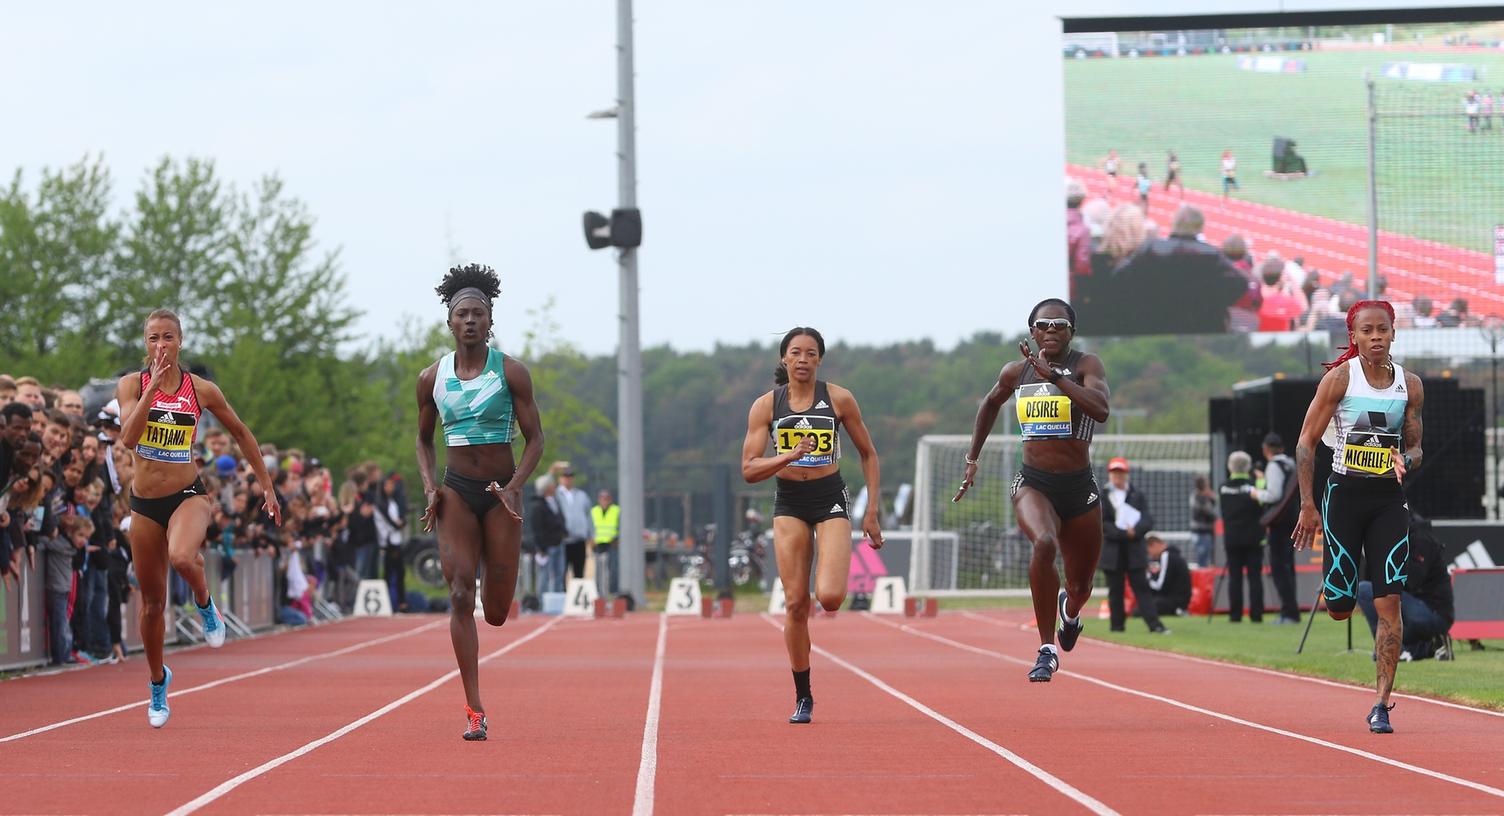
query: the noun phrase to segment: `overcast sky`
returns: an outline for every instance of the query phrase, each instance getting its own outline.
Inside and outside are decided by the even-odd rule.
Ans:
[[[28,3],[8,9],[0,44],[7,127],[0,131],[0,166],[34,172],[101,152],[114,174],[121,205],[161,155],[212,157],[223,176],[241,185],[276,172],[318,219],[316,235],[323,248],[337,248],[367,335],[392,334],[405,315],[441,322],[444,313],[431,292],[456,246],[463,258],[494,265],[504,278],[496,319],[502,347],[517,348],[530,310],[553,298],[562,333],[589,353],[611,353],[617,343],[617,269],[609,251],[588,252],[578,226],[583,209],[609,210],[616,202],[615,124],[583,117],[614,103],[615,3],[569,2],[448,4],[260,3],[250,11],[210,4],[69,6]],[[1000,54],[1019,38],[999,2],[767,2],[754,4],[639,0],[636,10],[639,197],[646,227],[641,262],[642,342],[688,349],[774,338],[792,324],[815,325],[833,341],[869,343],[928,337],[946,346],[978,330],[1020,327],[1030,304],[1063,289],[1058,201],[1060,126],[1034,113],[1058,109],[1059,65],[1042,66],[1037,77],[1008,67]],[[1019,179],[1051,178],[1047,201],[1020,195]],[[1024,223],[1051,210],[1044,232]],[[1018,150],[1020,131],[1038,150]]]

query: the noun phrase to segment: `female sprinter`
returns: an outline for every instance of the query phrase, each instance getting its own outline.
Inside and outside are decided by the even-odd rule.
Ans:
[[[746,482],[755,483],[777,475],[774,511],[775,551],[786,602],[784,634],[796,691],[796,706],[788,722],[802,724],[811,722],[813,702],[810,686],[809,588],[812,556],[819,550],[816,596],[824,610],[835,611],[844,601],[850,567],[851,529],[848,493],[839,471],[840,446],[838,433],[842,425],[858,451],[869,498],[861,527],[874,548],[881,548],[879,460],[855,399],[847,389],[816,379],[826,345],[818,330],[798,326],[785,334],[780,345],[780,363],[775,372],[775,389],[759,397],[751,407],[742,456],[742,472]],[[764,457],[770,435],[776,453]]]
[[[488,624],[501,627],[509,613],[517,581],[521,536],[521,488],[543,455],[544,437],[528,371],[521,362],[490,347],[493,301],[500,291],[499,279],[492,268],[474,264],[450,269],[436,290],[449,310],[448,326],[455,339],[455,350],[420,372],[417,383],[418,417],[417,458],[427,503],[422,519],[426,532],[437,526],[443,573],[448,584],[451,603],[451,638],[465,693],[467,729],[462,736],[468,741],[486,740],[488,723],[479,693],[477,656],[478,644],[474,613],[477,573],[484,564],[484,615]],[[437,421],[443,425],[447,462],[441,483],[435,478],[436,450],[433,439]],[[514,434],[514,419],[526,441],[520,465],[514,465],[511,444]]]
[[[1372,733],[1392,733],[1389,701],[1402,644],[1400,603],[1409,557],[1409,514],[1403,489],[1403,476],[1421,461],[1423,387],[1420,378],[1393,362],[1389,352],[1395,336],[1393,307],[1386,301],[1364,300],[1352,305],[1346,317],[1350,345],[1330,364],[1304,420],[1297,448],[1297,470],[1302,501],[1293,539],[1297,551],[1311,546],[1318,526],[1323,530],[1324,597],[1332,619],[1347,620],[1354,611],[1361,558],[1365,562],[1378,620],[1376,633],[1377,699],[1366,720]],[[1333,450],[1332,473],[1323,492],[1322,514],[1318,515],[1313,492],[1315,445],[1319,437]]]
[[[122,377],[116,388],[121,420],[120,440],[124,449],[135,451],[130,503],[133,515],[129,532],[131,550],[141,594],[139,625],[150,676],[149,725],[159,729],[170,717],[167,695],[173,673],[163,662],[164,617],[169,564],[190,586],[208,645],[217,649],[224,643],[225,626],[207,588],[201,551],[214,510],[191,453],[201,412],[212,412],[243,451],[257,452],[258,443],[215,384],[182,370],[179,360],[183,337],[180,319],[169,309],[157,309],[144,322],[148,369]],[[280,526],[281,512],[270,475],[260,457],[247,457],[267,499],[264,511]]]
[[[1034,547],[1030,567],[1030,586],[1041,645],[1029,681],[1048,682],[1060,666],[1056,647],[1056,616],[1060,618],[1058,633],[1060,650],[1071,651],[1083,627],[1078,615],[1089,598],[1103,540],[1099,489],[1090,465],[1089,450],[1095,425],[1107,421],[1109,390],[1100,358],[1070,348],[1076,323],[1074,309],[1065,301],[1049,298],[1035,306],[1029,317],[1030,333],[1040,352],[1032,355],[1027,341],[1019,344],[1022,359],[1006,363],[978,409],[961,485],[953,501],[959,501],[975,483],[979,455],[1003,405],[1014,395],[1023,442],[1023,463],[1010,491],[1019,528]],[[1066,587],[1062,591],[1055,565],[1057,551],[1062,555]]]

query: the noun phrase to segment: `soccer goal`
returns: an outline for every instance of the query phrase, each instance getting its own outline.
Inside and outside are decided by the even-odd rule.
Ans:
[[[1008,492],[1021,461],[1021,439],[999,435],[989,439],[980,456],[976,483],[959,504],[952,501],[962,479],[970,438],[962,435],[924,435],[918,442],[915,485],[914,543],[909,580],[910,591],[933,595],[986,596],[1026,595],[1031,544],[1019,534]],[[1155,522],[1154,531],[1167,541],[1185,548],[1189,541],[1190,501],[1195,476],[1211,474],[1211,447],[1208,435],[1098,435],[1092,443],[1092,459],[1099,486],[1107,487],[1106,463],[1114,456],[1130,460],[1130,482],[1145,492]]]

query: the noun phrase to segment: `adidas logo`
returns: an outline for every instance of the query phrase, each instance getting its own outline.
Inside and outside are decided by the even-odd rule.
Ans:
[[[1098,500],[1098,494],[1094,492],[1090,494],[1086,503],[1089,504]]]
[[[1398,393],[1405,393],[1405,389],[1403,383],[1398,384],[1396,389]]]
[[[1034,395],[1037,396],[1044,396],[1049,395],[1050,391],[1048,385],[1041,385],[1035,390]]]
[[[820,400],[814,407],[814,409],[830,408],[829,406],[824,400]]]
[[[801,418],[794,427],[797,429],[812,429],[812,426],[807,418]]]
[[[1063,368],[1057,369],[1062,376],[1069,376],[1073,373],[1072,370],[1068,368]]]
[[[835,503],[829,512],[833,513],[837,513],[844,512],[844,507],[839,503]]]
[[[1377,436],[1370,436],[1365,444],[1370,447],[1380,447],[1381,444]]]

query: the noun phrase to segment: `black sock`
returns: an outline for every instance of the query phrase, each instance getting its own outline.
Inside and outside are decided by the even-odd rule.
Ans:
[[[810,689],[810,669],[800,671],[794,671],[792,672],[796,689],[796,698],[812,697]]]

